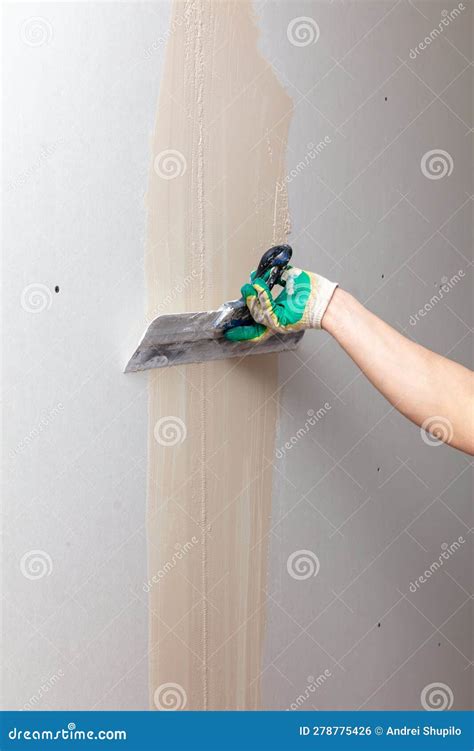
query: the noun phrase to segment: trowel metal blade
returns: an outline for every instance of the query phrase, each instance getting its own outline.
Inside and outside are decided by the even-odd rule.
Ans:
[[[217,310],[197,313],[185,313],[159,316],[150,323],[136,350],[125,368],[125,373],[189,363],[197,363],[242,356],[278,352],[295,349],[304,332],[284,335],[274,335],[260,343],[228,341],[224,336],[224,330],[229,321],[242,315],[243,310],[239,300],[225,304]]]

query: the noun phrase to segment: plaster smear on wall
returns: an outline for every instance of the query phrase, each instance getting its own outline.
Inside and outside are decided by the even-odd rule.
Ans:
[[[151,617],[150,671],[150,705],[159,709],[255,709],[259,707],[261,656],[265,614],[266,532],[269,522],[276,411],[277,361],[273,355],[152,371],[149,384],[149,580]],[[153,157],[148,194],[149,228],[147,253],[148,313],[150,319],[158,313],[209,309],[238,296],[240,286],[267,247],[286,238],[288,227],[286,195],[275,186],[283,180],[286,141],[292,105],[270,66],[257,51],[258,35],[250,1],[174,2],[152,152]]]

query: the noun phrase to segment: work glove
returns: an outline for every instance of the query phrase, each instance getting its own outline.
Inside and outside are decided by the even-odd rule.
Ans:
[[[229,329],[225,334],[226,338],[233,341],[262,341],[275,333],[284,334],[311,328],[320,329],[322,319],[335,290],[338,285],[317,274],[289,266],[282,274],[280,284],[284,287],[275,300],[267,284],[269,272],[262,278],[258,278],[252,271],[250,284],[246,284],[240,289],[255,324],[239,326]]]

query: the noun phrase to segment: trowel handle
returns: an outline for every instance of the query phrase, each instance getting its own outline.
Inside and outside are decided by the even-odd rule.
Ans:
[[[256,272],[256,277],[262,278],[270,269],[270,273],[267,284],[270,289],[280,281],[281,274],[286,268],[292,256],[292,249],[290,245],[286,244],[273,246],[263,254]]]
[[[270,247],[263,255],[256,272],[256,276],[261,278],[270,270],[270,274],[266,282],[270,289],[281,281],[281,275],[286,268],[292,256],[292,249],[290,245],[286,244]],[[224,331],[238,326],[255,324],[248,309],[244,299],[241,298],[233,303],[232,302],[233,316],[225,325],[223,329]]]

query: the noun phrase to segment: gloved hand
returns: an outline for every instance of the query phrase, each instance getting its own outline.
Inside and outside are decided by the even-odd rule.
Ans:
[[[338,285],[316,274],[293,267],[287,267],[280,278],[285,289],[274,299],[265,279],[255,277],[255,271],[251,275],[251,284],[245,284],[241,289],[241,293],[256,324],[235,327],[228,330],[225,334],[226,338],[233,341],[251,340],[261,341],[275,333],[285,334],[309,328],[321,329],[321,321],[335,290]]]

